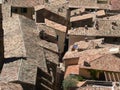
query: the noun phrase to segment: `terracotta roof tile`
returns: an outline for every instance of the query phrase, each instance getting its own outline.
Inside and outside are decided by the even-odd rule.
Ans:
[[[13,22],[17,19],[18,20],[17,23],[19,22],[18,29],[16,30],[15,28],[15,31],[21,31],[18,35],[22,35],[22,39],[21,42],[24,43],[23,46],[25,49],[20,48],[21,52],[22,50],[26,50],[25,51],[26,56],[21,56],[20,52],[16,50],[16,48],[15,46],[18,46],[19,44],[20,43],[16,43],[16,45],[14,46],[12,42],[12,44],[8,43],[9,44],[6,46],[5,44],[5,48],[8,47],[9,46],[10,50],[12,46],[13,49],[15,49],[15,52],[11,54],[12,53],[6,53],[10,56],[9,57],[5,57],[5,64],[4,64],[2,72],[1,71],[0,81],[8,82],[13,81],[20,81],[26,83],[30,83],[34,85],[36,81],[37,67],[41,68],[42,69],[47,70],[45,61],[44,52],[42,46],[41,48],[38,42],[40,41],[40,38],[38,37],[39,33],[39,29],[38,31],[35,22],[27,18],[20,16],[18,17],[12,18]],[[11,40],[14,41],[19,40],[19,38],[15,38]],[[11,30],[5,29],[5,31],[6,33],[10,31]],[[11,27],[15,24],[11,23]],[[8,39],[9,42],[11,42],[12,41]],[[14,35],[10,37],[13,38],[14,36]],[[18,26],[15,23],[16,27]]]
[[[110,4],[111,2],[111,9],[114,10],[120,10],[120,0],[111,0]]]
[[[103,20],[117,20],[120,21],[120,13],[118,12],[118,13],[116,13],[116,14],[114,12],[109,12],[108,14],[111,14],[110,16],[107,16],[102,18]],[[98,18],[99,21],[99,18]],[[101,17],[100,20],[101,20]],[[112,14],[113,14],[113,15]],[[114,14],[115,14],[115,15]]]
[[[74,16],[70,18],[70,22],[73,22],[83,20],[93,18],[96,14],[99,18],[99,16],[105,16],[105,14],[104,10],[100,10],[100,11],[95,12],[97,13],[92,13],[81,15]]]
[[[103,56],[104,54],[103,55],[101,54],[89,55],[86,54],[86,55],[79,57],[79,62],[78,63],[79,65],[84,63],[84,61],[89,63]]]
[[[0,90],[23,90],[22,86],[20,84],[10,83],[2,83],[1,81],[0,86]]]
[[[91,7],[89,6],[93,7],[91,6],[96,7],[97,7],[96,4],[96,0],[79,0],[73,1],[75,0],[69,0],[69,6],[81,6],[81,7],[85,6],[88,7],[86,6]]]
[[[67,15],[68,3],[67,4],[66,0],[58,0],[56,1],[56,0],[50,3],[46,3],[44,8],[48,10],[61,16],[65,18],[67,18],[66,15],[67,17],[66,13]],[[60,11],[57,9],[61,9],[61,11]]]
[[[70,16],[74,16],[75,14],[75,13],[79,15],[80,14],[84,12],[85,10],[85,8],[81,8],[73,10],[72,10],[70,14]]]
[[[5,58],[16,57],[26,57],[26,52],[24,44],[23,39],[21,32],[22,32],[20,29],[19,16],[15,15],[13,16],[15,17],[3,19],[3,23],[4,35],[4,47],[5,55],[4,53],[5,57]],[[12,25],[11,23],[12,21]]]
[[[95,39],[86,41],[82,41],[76,42],[72,45],[70,46],[69,51],[72,51],[73,46],[76,45],[77,45],[77,49],[82,50],[80,51],[90,49],[95,49],[97,47],[101,47],[102,46],[102,42],[105,40],[102,38],[100,39]],[[105,45],[105,44],[104,43],[104,45]]]
[[[67,33],[70,35],[78,35],[93,36],[112,36],[119,37],[120,33],[120,26],[119,28],[120,24],[120,21],[118,20],[98,20],[98,24],[99,28],[98,26],[99,30],[98,30],[95,28],[94,27],[90,28],[88,26],[88,30],[87,30],[83,27],[76,28],[75,30],[71,30]],[[113,23],[111,22],[115,22],[117,25],[116,26],[111,24]]]
[[[65,77],[66,77],[71,74],[75,74],[79,75],[79,65],[72,65],[68,66],[66,70],[64,78]]]
[[[46,0],[9,0],[12,6],[21,7],[33,7],[37,5],[43,5],[45,1]]]
[[[50,27],[45,24],[37,24],[37,26],[39,30],[40,31],[44,31],[44,33],[53,37],[57,38],[56,31],[56,29]]]
[[[46,19],[45,18],[46,25],[55,29],[62,32],[66,32],[67,28],[67,27],[63,25],[50,20]]]
[[[97,3],[97,0],[79,0],[73,1],[75,0],[69,0],[69,7],[78,7],[76,8],[81,7],[90,8],[94,8],[107,9],[109,8],[109,3],[103,4],[101,4]]]
[[[71,59],[71,58],[78,58],[84,55],[108,54],[107,53],[112,53],[112,52],[110,52],[110,49],[112,49],[112,48],[118,48],[119,46],[112,46],[111,44],[109,47],[102,47],[102,48],[98,48],[98,49],[90,49],[90,50],[86,50],[81,52],[77,52],[77,51],[68,51],[68,52],[67,51],[63,58],[64,60]],[[117,53],[115,52],[115,53]],[[113,52],[114,53],[114,52]]]
[[[94,60],[90,61],[90,63],[87,59],[86,61],[88,61],[90,65],[90,67],[82,66],[81,65],[81,69],[82,67],[86,67],[86,70],[88,68],[89,69],[93,69],[100,70],[109,71],[120,72],[120,55],[118,54],[104,54],[101,56],[96,58],[95,59],[93,55]]]

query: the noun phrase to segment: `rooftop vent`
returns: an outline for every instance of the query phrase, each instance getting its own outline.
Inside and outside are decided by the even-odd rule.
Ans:
[[[86,61],[84,61],[84,66],[89,67],[90,67],[90,63]]]
[[[78,49],[78,45],[76,43],[74,46],[73,44],[72,51],[73,51]]]
[[[86,25],[85,24],[85,29],[88,30],[88,26]]]
[[[58,12],[63,12],[63,8],[58,8]]]
[[[117,26],[118,26],[116,21],[114,21],[113,20],[112,25]]]

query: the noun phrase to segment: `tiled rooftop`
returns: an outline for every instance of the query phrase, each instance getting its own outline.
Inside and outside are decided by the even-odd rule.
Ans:
[[[116,14],[113,13],[115,12],[109,12],[107,13],[112,15],[104,17],[102,19],[105,20],[119,20],[120,22],[120,13],[119,12]],[[99,20],[99,18],[97,19]],[[100,19],[101,21],[101,17]]]
[[[68,5],[66,1],[67,0],[58,0],[56,1],[57,0],[54,1],[49,4],[45,4],[45,7],[49,10],[55,13],[57,13],[57,14],[62,16],[66,18],[66,16]],[[62,10],[62,12],[59,12],[58,9],[61,8]]]
[[[58,61],[59,57],[58,56],[58,47],[56,43],[49,42],[41,39],[40,40],[38,43],[40,46],[44,48],[44,52],[46,59],[51,61],[57,64],[58,64],[59,59]],[[55,29],[49,27],[44,24],[42,24],[40,25],[39,23],[38,28],[40,31],[42,30],[46,31],[44,32],[49,34],[47,35],[53,35],[51,36],[56,37],[56,34]]]
[[[120,10],[120,0],[111,0],[111,9],[114,10]]]
[[[79,65],[72,65],[68,66],[66,70],[64,78],[65,77],[66,77],[70,75],[71,74],[79,75]]]
[[[89,42],[83,41],[78,42],[74,43],[74,45],[70,46],[69,50],[72,51],[72,50],[75,44],[76,46],[77,44],[77,49],[83,51],[81,50],[93,49],[97,47],[99,45],[93,41],[87,41]]]
[[[23,90],[22,86],[20,84],[10,83],[4,83],[0,82],[0,90]]]
[[[15,21],[20,23],[15,26],[20,28],[17,30],[22,32],[18,33],[18,34],[22,35],[22,43],[25,45],[23,46],[25,49],[25,55],[26,54],[25,56],[21,56],[21,55],[16,49],[13,44],[10,44],[11,40],[8,39],[8,45],[4,46],[7,47],[9,46],[9,49],[11,49],[10,46],[14,49],[15,49],[15,52],[11,54],[12,53],[6,53],[10,56],[8,57],[4,57],[6,58],[5,63],[3,67],[3,69],[1,73],[0,80],[0,81],[7,82],[14,81],[18,80],[16,81],[21,81],[26,83],[30,83],[34,85],[36,82],[37,67],[39,67],[44,70],[46,70],[46,65],[45,61],[44,52],[42,47],[40,47],[39,43],[36,43],[40,41],[39,36],[39,30],[38,32],[37,27],[34,21],[33,21],[21,16],[18,17],[16,17],[11,20]],[[10,32],[8,31],[13,29],[11,29],[5,29],[4,31],[9,34],[11,34],[7,32]],[[18,42],[19,38],[18,38],[12,39],[14,43],[16,39],[17,39]],[[13,26],[13,23],[9,24],[9,25]],[[19,43],[15,43],[17,44],[15,46],[19,45]],[[11,38],[15,36],[14,35],[12,36],[11,37]],[[24,49],[20,49],[20,50],[24,50]],[[16,28],[15,31],[17,31]],[[18,21],[15,20],[17,19]],[[16,56],[14,56],[15,54]],[[21,38],[20,39],[21,41]],[[16,54],[17,52],[17,55]]]
[[[79,9],[72,10],[70,14],[72,16],[74,16],[75,14],[79,14],[78,15],[84,12],[85,10],[85,8],[77,8]]]
[[[80,66],[81,68],[92,69],[100,70],[109,71],[120,72],[120,54],[104,54],[100,56],[99,54],[97,58],[93,58],[96,57],[94,55],[90,57],[93,57],[90,59],[89,57],[89,60],[85,59],[81,59],[78,61],[84,60],[90,64],[90,67],[84,66]],[[91,60],[93,61],[88,61]]]
[[[75,45],[77,45],[77,49],[81,50],[94,49],[98,46],[99,47],[103,46],[102,45],[102,42],[105,40],[102,38],[100,39],[92,39],[94,40],[83,41],[75,42],[74,45],[71,45],[69,49],[69,51],[72,51],[73,46]]]
[[[94,6],[92,7],[96,6],[97,8],[96,4],[96,0],[79,0],[73,1],[75,0],[69,0],[69,6],[82,6],[80,7],[84,6],[88,7],[86,6]]]
[[[9,4],[10,2],[12,6],[21,7],[33,7],[37,5],[43,5],[45,1],[46,0],[8,0],[9,2]]]
[[[37,24],[38,29],[41,31],[43,30],[45,33],[51,36],[56,37],[56,34],[55,29],[50,27],[45,24]]]
[[[77,58],[79,59],[78,64],[79,66],[80,64],[80,68],[91,69],[95,69],[99,70],[110,71],[119,72],[120,70],[120,56],[119,45],[108,45],[110,44],[106,45],[103,44],[99,45],[103,47],[96,49],[85,50],[80,52],[78,51],[69,51],[65,54],[64,59],[65,60],[67,60]],[[85,62],[89,64],[89,66],[85,66],[84,62],[85,64]],[[73,63],[75,62],[73,59]]]
[[[50,61],[58,65],[59,63],[59,55],[46,49],[44,49],[45,58]]]
[[[99,4],[98,5],[97,0],[79,0],[73,1],[75,0],[69,0],[69,7],[81,7],[90,8],[94,8],[107,9],[109,8],[109,4]]]
[[[39,44],[41,47],[46,48],[52,51],[57,53],[58,51],[58,49],[57,44],[56,44],[49,42],[48,42],[44,40],[40,40]]]
[[[99,10],[101,11],[97,11],[96,13],[91,13],[82,15],[74,16],[70,18],[70,22],[73,22],[83,20],[93,18],[96,14],[99,18],[99,16],[105,16],[105,11],[103,10]]]
[[[51,12],[56,14],[65,18],[68,18],[66,17],[68,6],[68,5],[66,1],[67,0],[56,0],[58,1],[53,1],[50,3],[46,3],[43,5],[39,5],[35,6],[35,10],[37,11],[41,9],[45,9]],[[61,11],[59,11],[60,8]]]
[[[18,16],[14,16],[16,17],[6,19],[4,18],[3,17],[3,22],[4,36],[4,50],[5,48],[4,52],[5,50],[4,56],[5,54],[5,58],[16,57],[26,57],[26,52],[23,40],[22,34],[21,33],[19,20]],[[12,25],[11,23],[12,21]]]
[[[66,32],[67,28],[67,27],[61,24],[55,22],[51,20],[45,19],[46,25],[55,29],[62,32]],[[62,20],[61,22],[63,23]]]
[[[115,46],[109,45],[111,46],[106,46],[105,48],[105,46],[101,48],[95,49],[86,50],[81,52],[75,51],[69,51],[65,53],[67,54],[65,54],[63,59],[66,60],[67,59],[78,58],[83,56],[90,55],[102,54],[115,53],[117,52],[111,52],[109,51],[113,48],[117,48],[120,46]]]
[[[68,23],[67,16],[67,11],[66,7],[63,6],[62,8],[62,4],[61,7],[61,8],[56,7],[58,6],[54,7],[54,9],[49,9],[53,6],[45,6],[41,8],[36,10],[37,16],[42,15],[44,16],[45,21],[46,25],[56,29],[56,30],[65,31],[62,29],[66,29],[67,21]],[[39,17],[35,18],[39,21],[40,18]],[[64,13],[64,15],[60,14],[59,11],[59,9],[61,13]],[[37,5],[36,9],[38,7]],[[65,9],[65,13],[64,11]]]
[[[120,26],[119,28],[120,24],[120,21],[118,20],[98,20],[98,30],[95,28],[94,27],[90,28],[88,26],[88,30],[87,30],[83,27],[76,28],[73,30],[71,30],[67,33],[70,35],[75,35],[90,36],[110,36],[119,37],[120,35]],[[112,25],[112,23],[115,23],[115,25]]]

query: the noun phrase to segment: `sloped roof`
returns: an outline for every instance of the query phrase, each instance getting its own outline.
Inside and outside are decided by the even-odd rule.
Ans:
[[[56,0],[49,3],[45,3],[44,5],[39,5],[35,6],[35,11],[38,11],[43,9],[48,11],[52,13],[54,13],[62,17],[67,18],[66,16],[68,7],[68,5],[66,1],[67,0],[58,0],[56,1]],[[57,10],[60,9],[61,9],[61,11]]]
[[[56,29],[56,31],[64,32],[65,33],[67,29],[67,26],[60,24],[63,23],[63,21],[64,21],[64,24],[66,24],[65,21],[66,20],[63,20],[61,21],[57,18],[56,17],[56,21],[57,19],[61,22],[61,23],[57,23],[57,22],[47,19],[45,19],[46,25],[55,29]]]
[[[67,33],[70,35],[75,35],[90,36],[113,36],[111,37],[115,36],[113,37],[119,37],[120,35],[120,26],[119,28],[120,24],[120,21],[118,20],[98,20],[98,30],[95,28],[94,27],[90,28],[88,26],[88,30],[87,30],[83,27],[76,28],[75,30],[71,30]],[[113,22],[117,23],[115,24],[117,25],[112,25]]]
[[[40,69],[46,70],[46,64],[45,62],[44,51],[42,47],[41,48],[38,42],[40,41],[39,36],[39,30],[37,30],[37,26],[36,26],[35,22],[27,18],[20,16],[16,17],[13,17],[12,20],[17,22],[19,22],[19,24],[15,25],[15,27],[19,27],[19,29],[18,30],[22,32],[18,33],[18,34],[22,35],[22,41],[21,41],[24,45],[23,47],[26,49],[19,49],[21,50],[25,50],[25,56],[21,56],[21,54],[17,52],[20,52],[16,50],[16,47],[14,47],[14,44],[8,44],[8,46],[5,45],[5,47],[7,47],[9,46],[10,49],[10,46],[15,48],[12,49],[15,49],[15,52],[11,54],[12,53],[6,53],[10,56],[8,57],[4,57],[6,58],[5,60],[5,64],[4,64],[2,72],[1,71],[0,81],[6,82],[15,81],[21,81],[25,83],[29,83],[34,85],[36,82],[37,67],[42,68]],[[7,29],[4,30],[6,33],[10,31]],[[12,40],[15,41],[16,39],[18,40],[20,39],[16,37],[16,38]],[[11,27],[15,24],[11,23],[10,25]],[[20,44],[18,43],[16,43],[16,46]],[[8,40],[8,42],[11,42],[11,40]],[[15,31],[17,31],[16,28]],[[17,19],[18,21],[15,20]],[[13,37],[15,36],[10,36]],[[15,54],[18,53],[17,55]]]
[[[66,70],[64,78],[65,77],[66,77],[70,75],[70,74],[74,74],[79,75],[79,65],[71,65],[69,66],[68,66]]]
[[[93,18],[96,14],[99,18],[99,16],[105,16],[105,11],[103,10],[101,10],[94,13],[91,13],[87,14],[74,16],[70,18],[70,22],[73,22],[83,20]]]
[[[73,1],[75,0],[69,0],[69,7],[77,7],[75,8],[81,7],[90,8],[94,8],[107,9],[109,8],[109,4],[108,3],[104,4],[101,4],[97,3],[97,0],[79,0]]]
[[[96,6],[96,0],[79,0],[73,1],[75,0],[69,0],[69,6],[82,6],[80,7],[85,6],[87,7],[88,6],[94,6],[92,7]]]
[[[69,47],[69,51],[72,51],[73,46],[76,45],[77,45],[78,49],[84,50],[88,49],[92,49],[96,47],[96,46],[101,47],[102,47],[102,43],[104,40],[104,38],[99,38],[101,39],[96,39],[84,41],[80,41],[76,42],[72,45]],[[104,43],[103,47],[105,45]]]
[[[21,7],[33,7],[37,5],[43,5],[45,1],[46,0],[9,0],[9,4],[10,2],[12,6]]]
[[[120,0],[111,0],[110,5],[111,3],[111,9],[114,10],[120,10]]]
[[[20,84],[10,83],[4,83],[0,82],[0,90],[23,90],[22,86]]]
[[[58,61],[59,58],[58,53],[58,47],[56,43],[49,42],[42,39],[40,39],[39,44],[40,46],[44,48],[44,52],[45,56],[46,59],[51,61],[57,64],[58,64],[59,59]],[[56,34],[55,29],[52,28],[47,26],[44,24],[38,24],[38,29],[41,31],[42,30],[46,31],[44,32],[47,33],[47,34],[52,36],[55,37],[56,37]]]
[[[36,10],[37,16],[41,15],[45,16],[43,17],[46,18],[52,21],[62,25],[66,26],[66,22],[68,22],[67,19],[67,11],[66,7],[65,7],[61,5],[60,7],[56,6],[55,7],[51,6],[50,5],[52,4],[47,4],[50,6],[44,6],[43,8],[43,6]],[[63,11],[59,11],[59,9],[61,10]],[[38,7],[39,6],[35,7],[38,8]],[[39,19],[39,17],[36,18]],[[53,17],[54,17],[54,18],[53,19]]]
[[[78,63],[79,65],[84,63],[84,60],[85,62],[88,62],[88,63],[97,59],[105,55],[104,54],[95,54],[95,55],[89,55],[89,54],[86,54],[86,55],[79,57],[79,62]],[[87,56],[86,55],[87,55]]]
[[[45,58],[50,61],[58,65],[59,63],[59,55],[58,54],[51,51],[52,50],[44,49]]]
[[[43,30],[45,33],[51,36],[56,37],[57,36],[55,30],[55,29],[50,27],[45,24],[37,24],[38,29],[41,31]]]
[[[120,46],[115,46],[109,45],[111,46],[104,46],[100,48],[95,49],[85,50],[80,52],[74,51],[70,51],[66,52],[66,53],[63,58],[65,60],[74,58],[78,58],[83,56],[90,55],[102,54],[113,53],[117,53],[115,52],[110,52],[111,48],[117,48]]]
[[[74,45],[71,45],[69,49],[69,51],[72,51],[73,46],[75,45],[77,45],[77,49],[84,50],[91,49],[95,49],[97,47],[101,47],[102,43],[102,41],[105,39],[102,38],[100,39],[96,39],[85,41],[83,41],[75,42]]]
[[[117,12],[109,12],[111,15],[110,16],[107,16],[102,18],[103,20],[119,20],[120,21],[120,12],[118,12],[118,13]],[[99,20],[99,17],[98,20]],[[100,20],[102,20],[100,19]],[[117,14],[116,13],[117,13]],[[112,15],[113,14],[113,15]]]
[[[81,8],[83,7],[76,9],[71,11],[70,16],[74,16],[76,14],[74,13],[79,14],[80,14],[84,12],[85,10],[85,8]]]
[[[58,49],[57,44],[56,44],[49,42],[48,42],[44,40],[40,40],[39,45],[42,47],[50,50],[57,53],[58,51]]]
[[[37,66],[43,68],[41,67],[46,68],[46,66],[44,58],[44,51],[42,47],[41,48],[39,42],[40,44],[39,30],[37,28],[37,26],[35,22],[34,21],[24,17],[20,16],[19,19],[20,19],[20,23],[21,27],[24,40],[24,43],[25,45],[27,58],[32,59],[34,59],[38,62],[35,63]]]
[[[91,67],[87,66],[89,67],[85,66],[80,66],[81,68],[92,69],[100,70],[109,71],[120,72],[120,54],[104,54],[99,57],[95,58],[94,57],[95,56],[91,56],[94,58],[90,58],[94,60],[89,61],[87,59],[86,62],[89,62],[90,66]]]
[[[66,0],[56,0],[54,1],[53,1],[49,4],[45,4],[46,8],[51,11],[58,14],[59,15],[63,17],[67,18],[66,13],[67,15],[68,3],[67,4]],[[61,8],[62,10],[62,12],[59,12],[58,9]]]
[[[16,57],[26,57],[26,52],[23,40],[22,34],[21,33],[19,20],[18,16],[15,15],[14,17],[4,19],[3,17],[3,22],[4,36],[4,54],[5,58]]]
[[[39,36],[39,32],[40,32],[37,27],[36,23],[34,21],[27,18],[23,16],[20,16],[16,15],[11,18],[10,22],[15,22],[13,23],[9,23],[9,27],[10,26],[8,29],[8,27],[4,28],[5,34],[7,36],[13,32],[9,33],[10,31],[14,30],[15,33],[14,34],[21,35],[21,37],[14,37],[14,35],[12,34],[13,35],[9,38],[13,38],[15,39],[11,39],[5,40],[5,54],[6,52],[5,59],[6,57],[5,62],[1,73],[0,80],[0,81],[5,82],[18,81],[30,84],[35,85],[36,82],[37,68],[38,67],[45,71],[47,71],[45,58],[54,62],[54,63],[58,63],[59,57],[57,53],[59,51],[57,51],[58,49],[56,44],[47,42],[48,41],[41,40]],[[21,47],[23,47],[19,49],[21,50],[17,50],[18,45],[19,46]],[[12,47],[13,52],[8,52]],[[12,43],[18,41],[16,40],[20,41],[21,39],[21,42],[17,43]],[[20,51],[21,52],[23,53],[23,50],[25,55],[21,55]],[[17,27],[17,29],[15,28],[9,28],[11,27],[12,27],[15,25],[15,27]],[[9,20],[9,18],[8,19],[4,19],[5,21]],[[17,33],[15,32],[19,31],[21,32]],[[7,39],[6,36],[5,38]],[[7,40],[7,44],[6,42]],[[14,42],[11,42],[12,41]],[[22,45],[24,46],[21,46]]]

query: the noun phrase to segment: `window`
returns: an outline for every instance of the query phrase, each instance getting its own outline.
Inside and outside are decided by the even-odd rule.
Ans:
[[[12,12],[15,13],[19,12],[18,11],[18,9],[16,8],[12,8]]]
[[[58,34],[56,38],[57,40],[57,42],[59,38]]]
[[[27,8],[21,8],[21,13],[27,13]]]
[[[100,4],[107,4],[108,2],[108,0],[97,0],[97,3]]]

